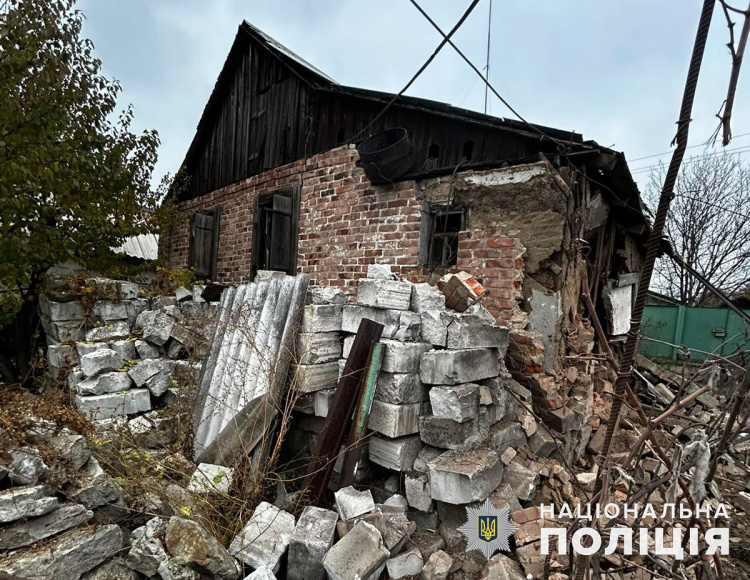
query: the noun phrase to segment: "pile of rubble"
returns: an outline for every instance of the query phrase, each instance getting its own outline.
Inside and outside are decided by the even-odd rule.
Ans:
[[[369,419],[368,452],[359,464],[356,480],[380,495],[399,491],[406,497],[405,515],[413,524],[421,549],[413,543],[399,558],[415,569],[418,561],[425,565],[433,552],[448,548],[456,562],[448,568],[466,563],[469,578],[483,567],[462,553],[466,543],[457,528],[466,522],[466,506],[477,507],[488,497],[497,508],[508,507],[522,525],[517,538],[519,556],[528,573],[539,574],[543,564],[538,543],[542,522],[537,509],[526,510],[541,490],[541,477],[548,478],[546,497],[564,491],[569,499],[576,497],[574,486],[579,485],[559,463],[584,452],[592,429],[588,424],[593,410],[594,382],[588,373],[601,370],[595,365],[562,381],[542,369],[543,345],[540,336],[499,326],[477,299],[481,289],[469,276],[447,276],[437,287],[395,279],[388,266],[373,265],[359,282],[355,304],[339,291],[329,287],[311,289],[312,302],[305,309],[298,345],[297,389],[301,392],[285,443],[297,458],[309,455],[324,424],[336,386],[361,320],[366,318],[384,324],[382,343],[386,348]],[[552,428],[539,424],[531,409],[548,414]],[[378,522],[384,517],[382,505],[362,517]],[[506,354],[516,367],[513,376],[505,366]],[[377,489],[375,479],[385,479],[385,488]],[[445,307],[447,301],[460,311]],[[395,567],[389,577],[398,577]]]
[[[175,377],[190,378],[193,385],[201,364],[187,361],[189,353],[199,357],[211,330],[211,319],[218,303],[206,301],[202,296],[204,286],[195,285],[192,292],[180,287],[174,296],[159,296],[149,299],[140,297],[137,284],[106,279],[90,279],[87,284],[100,294],[111,299],[96,301],[89,313],[74,295],[52,291],[41,298],[42,321],[48,338],[47,363],[52,376],[65,383],[75,392],[75,407],[101,429],[119,425],[128,420],[134,435],[163,444],[169,438],[170,423],[162,418],[158,409],[177,402],[181,396]]]

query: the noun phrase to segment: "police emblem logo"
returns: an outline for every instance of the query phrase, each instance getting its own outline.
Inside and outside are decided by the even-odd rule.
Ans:
[[[479,538],[486,542],[490,542],[497,538],[497,523],[498,517],[494,515],[481,515],[478,517],[479,529]]]
[[[512,524],[509,518],[510,514],[510,508],[497,508],[488,499],[478,508],[466,507],[467,521],[457,530],[463,533],[467,540],[467,551],[477,550],[483,553],[488,560],[497,551],[510,551],[509,539],[518,528]]]

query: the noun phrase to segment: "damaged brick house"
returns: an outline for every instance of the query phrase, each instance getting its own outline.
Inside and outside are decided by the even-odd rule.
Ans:
[[[385,110],[394,95],[340,85],[249,23],[242,23],[208,102],[182,166],[187,186],[173,193],[182,221],[160,240],[160,254],[170,267],[193,267],[198,275],[231,284],[251,280],[258,269],[310,273],[312,284],[340,286],[352,293],[370,263],[389,263],[403,277],[415,282],[434,280],[445,272],[468,271],[486,287],[484,304],[498,320],[545,336],[545,367],[555,368],[563,357],[564,338],[574,327],[580,290],[581,254],[592,267],[592,296],[613,335],[625,333],[647,226],[640,197],[622,154],[584,139],[580,134],[494,117],[419,98],[401,97]]]

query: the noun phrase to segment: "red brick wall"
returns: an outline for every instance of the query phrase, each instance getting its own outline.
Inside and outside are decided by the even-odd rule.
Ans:
[[[231,283],[248,282],[251,272],[251,253],[254,200],[257,195],[272,192],[280,188],[301,184],[298,262],[298,271],[309,273],[314,284],[339,286],[356,293],[356,280],[364,276],[369,263],[388,263],[400,276],[415,282],[425,281],[431,272],[418,266],[419,238],[422,202],[417,185],[413,180],[385,186],[372,186],[361,169],[356,166],[357,153],[353,147],[345,146],[272,170],[178,205],[182,218],[169,235],[161,236],[160,253],[170,268],[187,267],[189,215],[197,211],[208,210],[220,203],[223,207],[217,273],[220,281]],[[487,289],[485,305],[499,319],[509,320],[518,298],[523,275],[522,248],[518,239],[506,236],[500,231],[469,230],[461,233],[457,267],[474,275]]]

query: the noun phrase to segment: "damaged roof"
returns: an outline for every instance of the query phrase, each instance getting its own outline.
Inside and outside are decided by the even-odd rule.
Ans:
[[[393,127],[404,127],[416,152],[416,172],[409,178],[452,170],[459,164],[466,169],[536,161],[540,152],[558,164],[594,165],[588,175],[634,220],[645,225],[644,206],[623,154],[583,139],[579,133],[484,114],[430,99],[408,96],[400,96],[385,115],[377,116],[395,95],[390,93],[342,85],[270,36],[248,22],[243,20],[201,118],[181,169],[190,177],[189,191],[178,195],[180,199],[192,198],[276,167],[352,142],[357,143],[371,134]],[[566,152],[559,158],[559,141],[566,145]],[[469,143],[473,152],[467,163],[465,152]],[[552,139],[542,138],[537,129]]]

